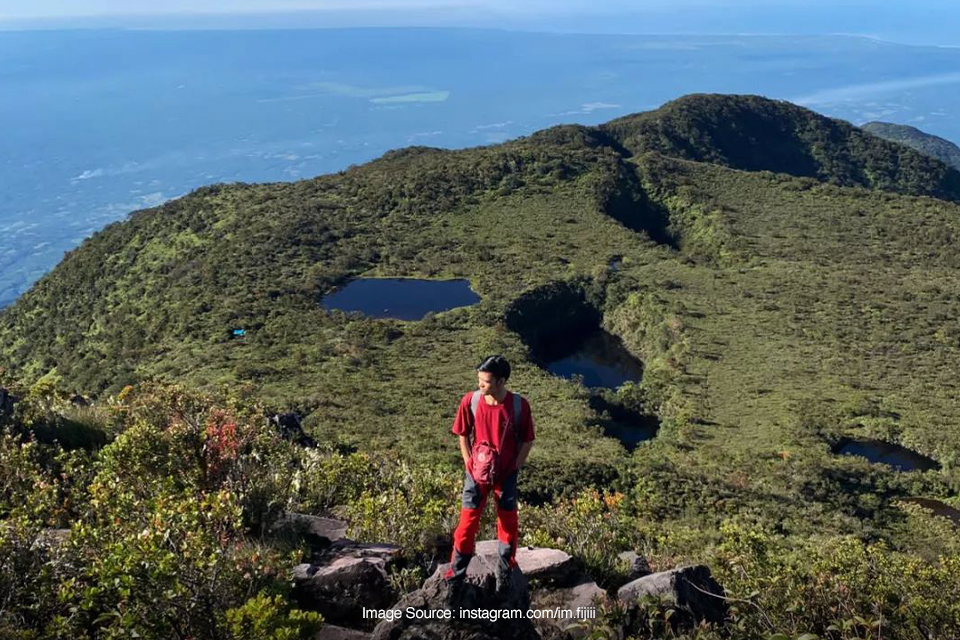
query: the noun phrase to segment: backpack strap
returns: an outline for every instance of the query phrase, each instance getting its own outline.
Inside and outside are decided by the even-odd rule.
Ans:
[[[519,394],[515,393],[513,395],[513,401],[514,431],[517,448],[518,454],[521,442],[521,438],[519,430],[519,424],[522,414],[522,398]]]
[[[475,390],[472,395],[470,403],[471,408],[471,412],[474,420],[474,424],[476,423],[476,419],[480,398],[481,400],[481,394],[480,390]]]

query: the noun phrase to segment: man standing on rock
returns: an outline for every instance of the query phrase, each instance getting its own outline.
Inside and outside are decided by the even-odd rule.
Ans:
[[[510,582],[510,573],[517,563],[515,558],[518,541],[517,488],[518,473],[528,456],[534,440],[534,426],[528,401],[505,388],[511,371],[509,363],[500,355],[486,357],[478,366],[478,389],[463,396],[451,431],[459,437],[459,445],[466,469],[459,523],[454,533],[451,565],[444,577],[449,583],[451,601],[457,598],[475,549],[475,540],[488,494],[492,488],[497,504],[497,532],[499,559],[496,580],[498,594],[502,594]],[[485,468],[483,462],[492,458],[494,462]]]

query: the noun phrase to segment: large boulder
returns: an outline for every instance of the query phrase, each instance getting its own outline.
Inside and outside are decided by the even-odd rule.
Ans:
[[[478,554],[471,560],[462,590],[453,609],[448,608],[447,602],[450,585],[443,577],[450,564],[442,564],[420,589],[405,596],[389,610],[374,630],[372,640],[539,640],[540,636],[526,615],[530,605],[530,596],[526,577],[519,568],[511,572],[511,581],[505,593],[499,596],[495,593],[495,574],[498,558],[496,554]]]
[[[389,566],[398,559],[400,548],[392,545],[355,543],[345,539],[335,543],[314,562],[301,564],[293,569],[293,596],[300,607],[318,611],[329,621],[358,624],[363,621],[363,607],[378,609],[389,606],[394,600],[395,596],[387,578]]]
[[[648,575],[628,583],[619,589],[617,598],[629,607],[635,607],[640,597],[649,596],[661,598],[675,606],[679,614],[679,621],[698,623],[703,620],[718,624],[724,621],[727,613],[724,590],[713,578],[705,564],[678,568]]]
[[[537,589],[532,595],[531,608],[542,610],[561,610],[573,613],[573,617],[544,617],[534,620],[534,624],[544,639],[556,640],[579,639],[587,635],[590,620],[595,619],[598,609],[597,604],[609,602],[609,597],[605,591],[589,578],[583,577],[578,584],[566,587]]]
[[[285,512],[270,527],[271,533],[281,536],[288,536],[303,539],[313,546],[318,547],[327,547],[336,541],[346,541],[347,523],[339,519],[291,512]]]
[[[565,552],[557,549],[524,546],[518,548],[516,554],[516,560],[524,575],[529,579],[545,584],[564,586],[570,585],[578,581],[582,574],[582,563]],[[495,561],[498,553],[498,540],[488,540],[476,543],[475,554]]]

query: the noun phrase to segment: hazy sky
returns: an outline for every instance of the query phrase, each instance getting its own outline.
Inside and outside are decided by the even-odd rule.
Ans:
[[[262,28],[388,26],[449,26],[592,33],[629,33],[856,34],[912,44],[960,45],[960,3],[952,0],[603,0],[360,0],[167,0],[161,4],[120,0],[0,0],[0,27],[7,29],[81,27],[194,28]]]
[[[663,0],[607,0],[601,4],[590,0],[525,0],[521,3],[514,0],[221,0],[167,0],[160,6],[150,3],[135,4],[125,0],[6,0],[0,4],[0,18],[62,17],[88,15],[114,15],[192,13],[282,12],[287,11],[340,10],[467,9],[480,13],[486,12],[506,14],[555,13],[635,13],[653,9],[677,9],[681,7],[731,7],[735,8],[789,6],[821,7],[836,6],[836,2],[824,0]],[[871,0],[849,0],[841,4],[865,6],[877,3]],[[909,3],[914,9],[917,3]]]

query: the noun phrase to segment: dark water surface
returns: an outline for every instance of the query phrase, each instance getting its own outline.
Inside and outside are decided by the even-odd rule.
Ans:
[[[353,281],[341,289],[321,299],[321,307],[330,310],[334,309],[349,312],[360,312],[375,318],[391,318],[403,320],[419,320],[430,312],[439,312],[480,302],[480,297],[470,289],[469,281],[464,279],[450,280],[431,280],[407,278],[361,278]]]
[[[944,517],[948,519],[956,526],[960,526],[960,510],[950,506],[938,500],[926,498],[920,498],[917,497],[905,499],[906,502],[910,502],[932,511],[934,515]]]
[[[873,440],[854,440],[844,438],[836,446],[833,452],[845,455],[857,455],[867,458],[870,462],[886,464],[902,471],[926,470],[939,469],[940,465],[934,460],[899,445]]]
[[[638,381],[642,378],[643,364],[626,350],[619,338],[601,330],[597,330],[578,343],[572,343],[568,345],[552,345],[553,356],[547,359],[546,369],[555,375],[568,378],[578,375],[583,376],[583,384],[588,387],[602,387],[614,389],[627,381]]]
[[[608,437],[612,437],[618,439],[630,452],[642,442],[654,438],[657,434],[659,426],[654,418],[648,418],[644,420],[640,420],[635,424],[624,424],[617,422],[612,422],[604,426],[604,432]]]

